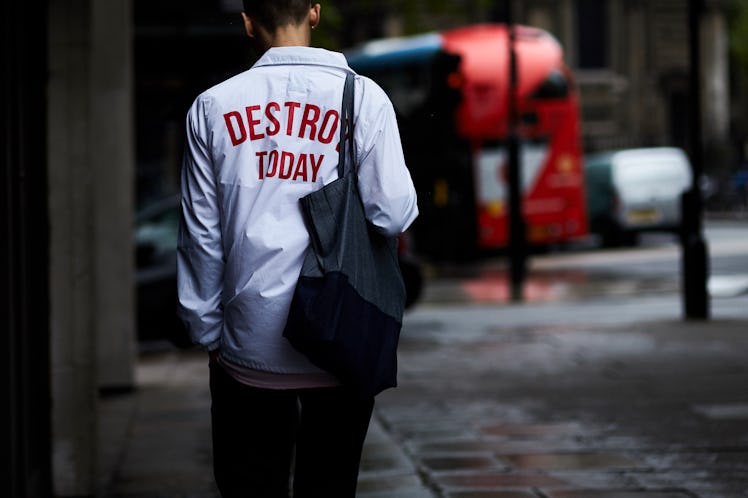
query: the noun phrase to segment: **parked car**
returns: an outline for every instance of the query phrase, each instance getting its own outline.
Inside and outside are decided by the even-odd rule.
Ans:
[[[179,347],[187,347],[190,343],[185,328],[176,314],[177,300],[176,273],[176,253],[179,216],[179,196],[170,196],[148,205],[136,214],[136,229],[135,233],[136,253],[136,295],[138,338],[142,341],[167,339]]]
[[[588,213],[591,233],[598,234],[605,246],[634,245],[640,232],[647,231],[679,231],[681,226],[681,199],[684,192],[690,189],[692,182],[692,170],[687,156],[681,149],[670,147],[657,147],[619,150],[596,153],[586,156],[585,163]]]
[[[137,315],[138,336],[141,341],[166,339],[179,347],[188,347],[190,343],[185,328],[176,315],[177,298],[176,275],[176,252],[179,217],[179,196],[175,195],[160,200],[145,207],[136,214],[136,226],[135,231],[136,255]],[[420,266],[410,252],[406,234],[400,238],[400,264],[406,286],[407,299],[406,308],[415,303],[420,295],[423,281]]]

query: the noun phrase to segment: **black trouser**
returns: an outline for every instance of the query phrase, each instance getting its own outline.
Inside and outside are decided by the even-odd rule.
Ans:
[[[294,498],[353,498],[355,494],[362,449],[374,404],[374,398],[361,399],[358,394],[341,387],[293,390],[274,390],[254,388],[240,383],[231,377],[220,365],[211,364],[212,425],[213,441],[214,471],[217,484],[223,498],[287,498],[289,494],[289,479],[293,461],[294,472],[293,481]]]

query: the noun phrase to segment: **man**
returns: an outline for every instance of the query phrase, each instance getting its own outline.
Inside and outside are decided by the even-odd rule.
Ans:
[[[342,54],[310,47],[311,32],[320,21],[320,5],[304,0],[245,0],[243,16],[246,32],[262,56],[252,68],[204,92],[195,101],[187,116],[187,146],[182,175],[182,212],[178,252],[179,312],[195,343],[209,351],[215,478],[223,497],[288,497],[292,460],[294,497],[354,497],[361,452],[373,407],[373,398],[365,399],[343,386],[330,374],[315,367],[282,336],[293,292],[309,242],[298,199],[337,178],[339,116],[345,75],[352,72]],[[355,77],[354,151],[359,165],[359,187],[368,220],[382,233],[393,236],[405,231],[418,214],[415,191],[403,158],[394,111],[384,92],[368,78]]]

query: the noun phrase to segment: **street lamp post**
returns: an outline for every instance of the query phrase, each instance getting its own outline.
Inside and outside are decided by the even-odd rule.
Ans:
[[[703,236],[702,217],[702,201],[699,189],[700,181],[703,171],[703,149],[701,119],[701,78],[700,22],[703,0],[689,0],[689,13],[690,101],[689,131],[690,135],[690,150],[693,178],[691,189],[684,193],[682,199],[682,222],[681,237],[684,316],[688,319],[708,319],[710,315],[709,297],[707,286],[708,272],[708,249]]]
[[[509,202],[509,245],[511,300],[520,303],[523,299],[524,282],[526,277],[526,231],[525,222],[522,210],[522,171],[520,157],[520,139],[517,126],[518,120],[517,98],[518,72],[515,27],[513,21],[511,0],[506,1],[506,19],[508,30],[509,64],[510,80],[508,92],[508,160]]]

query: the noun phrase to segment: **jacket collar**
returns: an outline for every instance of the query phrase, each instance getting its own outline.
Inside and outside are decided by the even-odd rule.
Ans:
[[[266,51],[253,67],[258,67],[278,65],[314,65],[334,67],[347,71],[352,72],[344,55],[341,53],[318,48],[308,47],[273,47]]]

